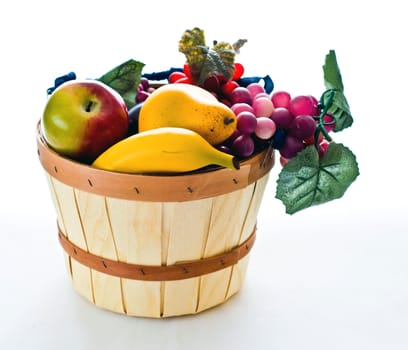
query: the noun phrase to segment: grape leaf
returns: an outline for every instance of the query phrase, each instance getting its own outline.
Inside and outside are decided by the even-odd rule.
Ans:
[[[325,63],[323,66],[324,78],[324,83],[327,89],[335,91],[332,101],[329,93],[323,93],[322,100],[324,106],[329,105],[328,111],[332,114],[336,122],[333,132],[338,132],[352,125],[353,120],[347,100],[344,94],[344,87],[339,67],[337,61],[336,55],[334,50],[330,50],[326,56]]]
[[[118,92],[123,98],[125,102],[128,109],[132,108],[136,103],[135,99],[137,92],[141,77],[141,73],[144,66],[141,62],[131,59],[116,67],[111,70],[98,79],[96,79],[106,84]]]
[[[346,190],[357,177],[359,175],[359,171],[355,156],[348,148],[341,144],[331,143],[326,154],[320,159],[317,151],[314,146],[309,146],[286,164],[279,175],[277,185],[276,197],[282,201],[286,208],[286,213],[293,214],[314,205],[318,205],[342,197]]]
[[[186,57],[187,64],[188,64],[193,82],[198,85],[202,85],[209,76],[216,75],[222,75],[228,80],[232,77],[235,68],[234,63],[236,52],[231,44],[224,42],[215,42],[212,48],[206,45],[204,33],[201,29],[195,27],[194,29],[185,31],[179,43],[179,51],[183,53]],[[236,48],[239,50],[246,40],[242,40],[236,43]]]
[[[337,61],[336,55],[334,50],[330,50],[326,56],[325,63],[323,66],[324,78],[326,89],[334,89],[343,92],[344,88],[340,71]]]
[[[336,90],[334,93],[334,97],[327,112],[331,113],[335,120],[336,121],[334,130],[332,131],[337,132],[341,131],[344,129],[351,126],[353,123],[353,118],[351,114],[349,106],[345,96],[342,92]],[[328,102],[329,98],[327,95],[324,95],[323,102],[325,106]]]

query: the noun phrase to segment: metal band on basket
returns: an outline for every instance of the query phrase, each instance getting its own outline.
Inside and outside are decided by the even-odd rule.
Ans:
[[[256,233],[255,227],[248,239],[238,246],[229,251],[215,256],[192,261],[178,263],[171,265],[158,266],[133,264],[112,260],[95,255],[82,249],[71,242],[66,237],[58,226],[58,234],[60,243],[67,254],[72,258],[82,264],[90,268],[113,276],[135,280],[152,281],[165,281],[180,280],[199,276],[218,271],[236,264],[247,255],[254,245]]]

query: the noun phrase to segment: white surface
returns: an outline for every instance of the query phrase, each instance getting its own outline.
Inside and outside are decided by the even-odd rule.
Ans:
[[[343,1],[334,3],[328,1],[230,2],[198,2],[158,1],[128,2],[104,2],[14,2],[0,5],[1,61],[1,130],[0,273],[0,349],[276,349],[351,350],[408,349],[408,241],[406,168],[407,130],[407,87],[406,18],[400,1],[372,2]],[[271,74],[277,89],[287,89],[294,95],[305,93],[319,95],[323,90],[321,66],[328,49],[336,50],[355,125],[335,138],[351,148],[358,157],[361,175],[341,200],[288,217],[274,195],[278,167],[273,170],[258,221],[258,238],[253,251],[244,288],[226,304],[195,316],[160,320],[131,318],[98,309],[77,295],[68,279],[56,235],[55,218],[43,172],[37,158],[35,144],[35,126],[46,101],[45,89],[51,86],[55,77],[74,69],[80,77],[97,77],[115,65],[131,57],[147,63],[145,71],[163,70],[183,63],[183,57],[176,49],[182,31],[195,26],[203,27],[209,40],[215,39],[232,41],[245,36],[249,41],[239,57],[250,75]]]

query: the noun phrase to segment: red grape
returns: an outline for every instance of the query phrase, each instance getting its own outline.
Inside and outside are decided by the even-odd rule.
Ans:
[[[270,95],[268,93],[264,92],[262,92],[258,93],[256,96],[255,94],[254,100],[262,97],[267,97],[265,98],[271,99]]]
[[[320,158],[321,158],[326,154],[330,144],[327,140],[323,140],[319,145],[318,148],[318,153]]]
[[[258,83],[251,83],[246,87],[250,93],[250,94],[253,100],[257,94],[258,95],[260,93],[265,93],[265,90],[263,86]]]
[[[227,147],[229,146],[222,144],[224,145],[221,145],[217,148],[221,151],[225,153],[232,154],[232,152],[230,148],[231,147]]]
[[[275,122],[276,126],[283,129],[289,128],[293,120],[293,116],[289,111],[289,110],[283,107],[277,107],[279,108],[275,108],[271,115],[271,119]]]
[[[237,117],[237,128],[242,134],[246,134],[248,135],[252,134],[255,130],[257,125],[257,120],[256,116],[252,113],[250,112],[244,111],[240,113],[239,113]]]
[[[276,130],[276,126],[275,122],[271,119],[266,117],[260,117],[258,118],[257,119],[257,125],[255,129],[254,134],[259,138],[263,140],[267,140],[271,138],[274,134]]]
[[[280,163],[282,167],[286,165],[287,164],[289,160],[281,156],[280,157]]]
[[[145,92],[146,91],[147,91],[150,86],[150,84],[149,80],[145,77],[141,77],[139,85],[140,84]]]
[[[317,112],[317,107],[314,102],[312,97],[310,96],[302,95],[294,97],[290,100],[289,105],[289,111],[295,116],[302,115],[306,115],[315,116]]]
[[[301,140],[303,140],[306,138],[313,136],[316,129],[316,122],[313,117],[312,117],[308,115],[299,115],[294,118],[294,119],[288,130],[289,134]]]
[[[241,132],[237,129],[235,129],[232,135],[229,136],[228,139],[223,142],[223,145],[231,146],[233,142],[237,137],[241,135]]]
[[[318,116],[319,114],[319,110],[318,106],[319,102],[318,101],[314,96],[310,95],[309,96],[311,99],[315,108],[315,114],[312,116]]]
[[[212,92],[218,92],[220,88],[220,82],[217,76],[216,75],[212,75],[205,80],[203,86],[205,90]]]
[[[284,91],[278,91],[274,93],[273,93],[271,97],[271,99],[273,103],[275,108],[282,107],[289,109],[289,103],[291,99],[291,95],[288,92]]]
[[[252,155],[254,151],[255,147],[253,139],[248,135],[240,135],[233,141],[232,148],[233,153],[238,156],[243,157],[248,157]]]
[[[283,145],[279,150],[281,155],[282,156],[287,159],[290,159],[297,155],[297,153],[303,150],[305,146],[302,141],[295,137],[291,135],[288,135],[285,140],[284,144]]]
[[[270,98],[268,97],[260,97],[253,100],[252,106],[254,110],[254,113],[256,117],[269,117],[272,115],[274,108],[273,104]]]
[[[335,126],[334,119],[332,115],[330,114],[326,114],[323,118],[324,123],[329,123],[323,127],[329,132],[333,130],[334,130]]]
[[[248,89],[240,86],[236,88],[231,92],[231,100],[233,104],[238,103],[246,103],[251,105],[252,103],[252,98]]]
[[[240,113],[244,111],[248,111],[249,112],[254,113],[253,107],[250,105],[246,103],[236,103],[231,106],[231,110],[233,111],[236,116]]]
[[[145,101],[150,95],[147,91],[141,90],[142,91],[138,91],[138,94],[137,92],[135,102],[138,103]]]
[[[315,143],[315,135],[311,135],[313,136],[308,137],[303,140],[306,145],[314,145]],[[323,135],[320,131],[318,137],[318,143],[317,141],[318,145],[323,139]]]

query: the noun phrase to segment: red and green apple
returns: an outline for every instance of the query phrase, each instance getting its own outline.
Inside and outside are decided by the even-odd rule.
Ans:
[[[48,145],[60,154],[85,163],[90,163],[109,147],[126,137],[129,125],[128,112],[124,101],[121,95],[107,85],[96,80],[73,80],[64,83],[57,88],[48,99],[41,121],[42,133]]]

